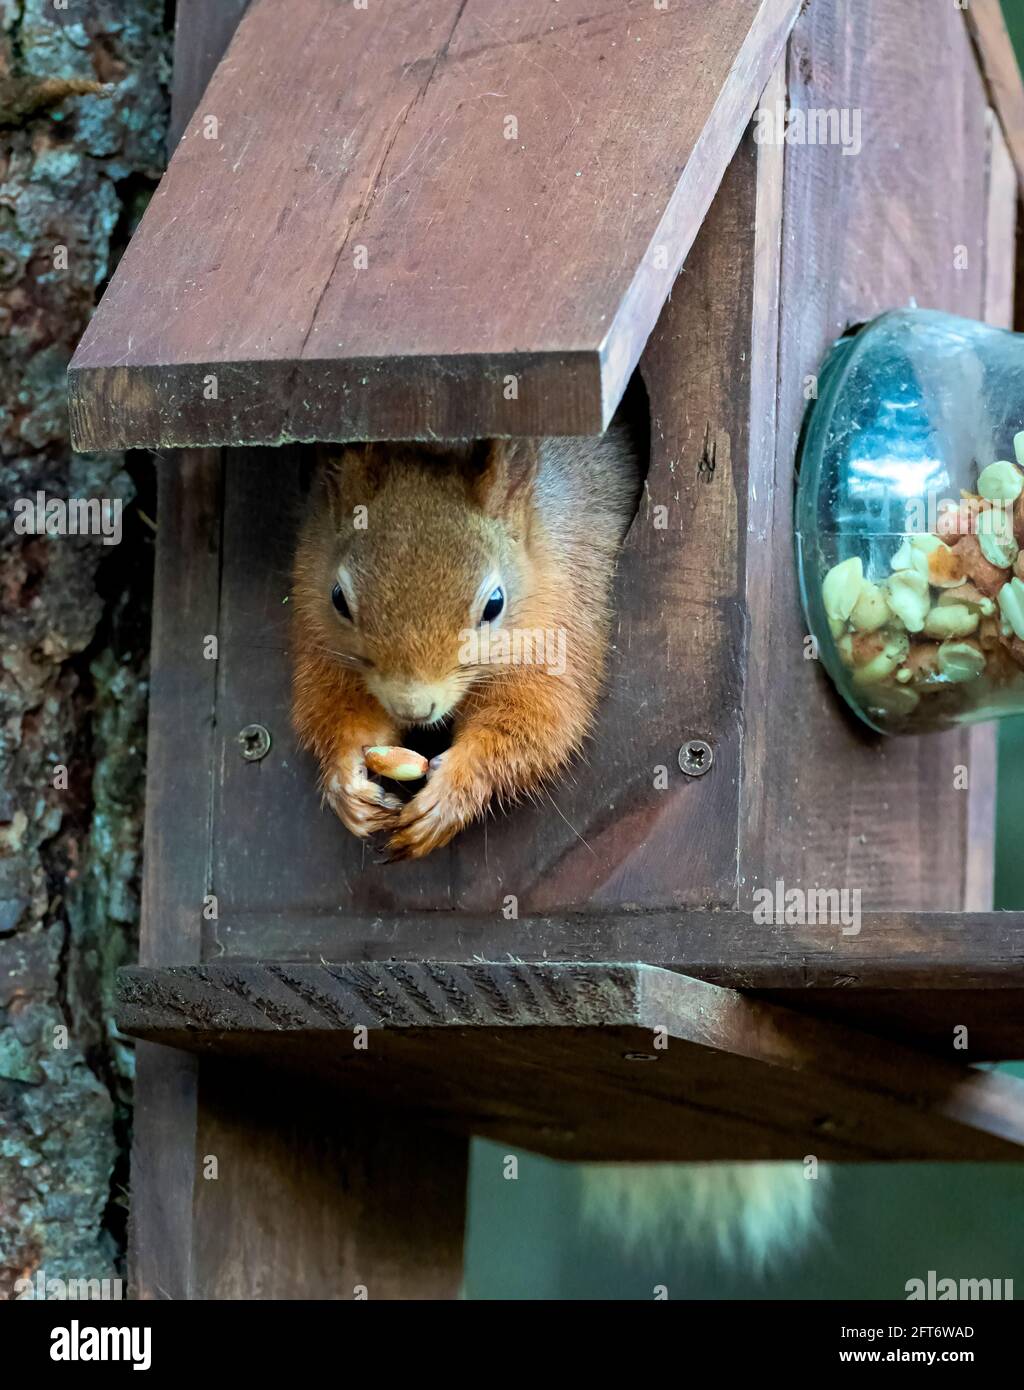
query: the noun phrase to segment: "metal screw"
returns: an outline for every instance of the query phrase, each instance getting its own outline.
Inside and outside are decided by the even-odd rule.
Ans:
[[[623,1059],[632,1062],[654,1062],[658,1060],[657,1055],[637,1052],[628,1052],[623,1055]]]
[[[251,724],[244,727],[238,735],[237,741],[241,748],[243,758],[249,761],[258,761],[265,757],[271,746],[271,735],[265,727],[259,724]]]
[[[710,770],[714,757],[714,752],[710,744],[703,740],[695,739],[687,742],[680,747],[678,755],[678,764],[683,773],[691,777],[701,777]]]

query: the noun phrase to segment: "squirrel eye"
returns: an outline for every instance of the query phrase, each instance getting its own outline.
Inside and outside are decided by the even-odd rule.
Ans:
[[[334,607],[341,616],[349,621],[352,621],[352,616],[342,588],[340,584],[335,583],[331,593],[331,600]]]
[[[481,617],[481,623],[490,623],[497,619],[503,610],[505,603],[505,596],[502,588],[497,586],[491,594],[484,607]]]

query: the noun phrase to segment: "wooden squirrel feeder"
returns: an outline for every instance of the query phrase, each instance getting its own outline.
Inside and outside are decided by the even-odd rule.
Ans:
[[[178,449],[161,460],[142,961],[122,975],[121,1027],[140,1038],[133,1199],[135,1284],[145,1297],[373,1296],[441,1296],[458,1290],[467,1136],[474,1133],[570,1160],[1024,1158],[1024,1084],[972,1064],[1024,1055],[1024,916],[991,911],[995,749],[992,727],[888,742],[855,726],[804,649],[792,551],[793,457],[809,386],[827,346],[850,325],[907,302],[1011,325],[1018,180],[1024,173],[1024,96],[996,0],[973,0],[970,9],[878,0],[633,0],[609,9],[590,0],[434,0],[417,6],[325,0],[179,1],[174,106],[182,143],[71,364],[71,410],[76,447]],[[380,867],[318,807],[314,771],[290,732],[285,602],[304,441],[597,433],[638,366],[651,404],[648,484],[619,566],[613,670],[588,758],[551,797],[470,830],[426,862]],[[786,888],[860,891],[860,929],[758,920],[753,893]],[[861,149],[756,138],[750,118],[758,107],[860,113]]]

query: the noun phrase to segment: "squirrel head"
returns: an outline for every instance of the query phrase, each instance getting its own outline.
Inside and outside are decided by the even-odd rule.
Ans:
[[[320,470],[314,502],[296,560],[295,611],[324,654],[359,672],[370,692],[399,725],[437,723],[450,714],[484,670],[472,659],[480,629],[508,625],[529,600],[532,570],[529,551],[531,506],[540,442],[491,440],[435,445],[404,443],[347,446]]]

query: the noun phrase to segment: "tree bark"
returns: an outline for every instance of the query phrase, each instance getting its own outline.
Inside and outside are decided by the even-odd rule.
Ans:
[[[133,950],[142,811],[151,523],[147,525],[148,462],[116,454],[72,456],[68,441],[64,375],[72,349],[163,167],[170,46],[164,0],[0,0],[0,509],[0,996],[0,1300],[19,1296],[16,1279],[108,1277],[120,1272],[132,1055],[113,1033],[109,1003],[113,971]],[[96,534],[31,534],[24,509],[42,493],[45,500],[98,499],[123,503],[121,542],[108,545]]]

